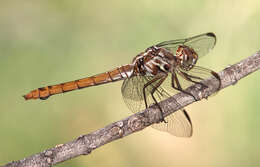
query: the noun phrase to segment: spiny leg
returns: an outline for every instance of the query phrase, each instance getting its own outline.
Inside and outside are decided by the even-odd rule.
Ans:
[[[143,92],[145,104],[146,108],[148,108],[146,96],[145,91],[146,88],[151,85],[154,86],[151,84],[155,82],[160,79],[161,79],[158,83],[160,83],[162,79],[164,80],[165,78],[163,79],[163,77],[165,76],[161,76],[159,75],[157,76],[151,80],[146,83],[143,88]],[[153,95],[154,91],[152,94],[151,92],[152,97],[155,102],[155,103],[158,107],[161,113],[162,117],[161,123],[162,121],[166,123],[166,121],[165,121],[163,116],[163,112],[160,106]],[[155,84],[157,85],[159,84]]]
[[[192,78],[201,80],[201,81],[204,79],[196,76],[190,75],[184,72],[180,71],[179,74],[186,80],[194,83],[197,84],[201,85],[203,87],[208,88],[208,86],[200,82],[199,82],[192,80]]]
[[[143,94],[145,103],[145,107],[148,108],[146,94],[145,95],[145,90],[147,87],[148,86],[152,84],[152,83],[157,81],[157,80],[161,79],[161,75],[160,77],[156,77],[146,83],[143,88]]]
[[[184,93],[189,95],[193,97],[195,101],[198,101],[198,99],[192,94],[182,89],[182,88],[179,82],[178,77],[177,77],[175,72],[173,72],[172,75],[172,87],[177,90]],[[174,81],[175,81],[177,86],[175,86]]]
[[[208,86],[200,82],[199,82],[192,80],[192,78],[202,80],[204,79],[196,76],[191,75],[181,71],[180,74],[180,76],[181,74],[183,78],[189,81],[194,83],[199,84],[203,87],[209,88],[208,87]],[[219,84],[217,90],[219,90],[221,86],[221,80],[219,75],[217,75],[219,74],[215,72],[211,70],[212,71],[209,71],[212,76],[213,76],[218,80]]]
[[[166,122],[163,116],[163,112],[162,109],[158,103],[155,97],[154,98],[154,94],[157,89],[164,81],[167,77],[168,75],[166,72],[165,74],[153,88],[151,92],[151,95],[155,103],[159,108],[161,112],[161,116],[162,118],[161,122],[164,121],[162,122],[167,123],[167,120]]]

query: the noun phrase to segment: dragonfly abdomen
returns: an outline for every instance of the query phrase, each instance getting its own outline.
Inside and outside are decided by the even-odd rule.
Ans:
[[[23,96],[26,100],[33,99],[40,99],[44,100],[51,96],[52,95],[63,93],[79,89],[89,87],[116,81],[121,80],[122,80],[131,76],[133,72],[133,65],[125,65],[120,67],[119,67],[110,71],[96,75],[89,77],[73,81],[63,83],[55,85],[38,88]]]

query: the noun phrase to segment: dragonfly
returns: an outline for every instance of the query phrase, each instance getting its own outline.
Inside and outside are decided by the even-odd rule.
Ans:
[[[161,115],[161,122],[157,124],[153,124],[152,127],[158,130],[168,132],[173,135],[180,137],[191,137],[193,132],[193,126],[190,118],[185,108],[183,108],[164,118],[163,115],[164,112],[159,104],[159,102],[179,92],[185,93],[195,98],[192,94],[185,91],[185,89],[193,84],[199,84],[203,87],[208,87],[201,82],[202,81],[210,77],[215,77],[219,84],[218,89],[220,88],[221,84],[219,75],[214,71],[197,65],[197,61],[204,56],[208,54],[209,51],[213,49],[216,43],[216,37],[214,33],[210,32],[188,38],[166,41],[157,44],[147,48],[144,52],[139,53],[132,61],[132,63],[117,67],[112,70],[85,78],[63,83],[50,86],[47,86],[36,89],[23,96],[26,100],[33,99],[38,99],[45,100],[53,95],[67,92],[83,88],[124,80],[121,89],[122,96],[128,108],[135,113],[147,108],[151,105],[155,104],[159,108]]]

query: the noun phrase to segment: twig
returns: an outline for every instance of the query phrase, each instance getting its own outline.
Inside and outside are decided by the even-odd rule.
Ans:
[[[91,133],[81,136],[74,140],[67,143],[58,145],[53,148],[48,149],[44,151],[33,155],[22,160],[14,161],[3,166],[5,167],[32,167],[44,167],[51,166],[56,164],[73,158],[82,155],[86,155],[90,154],[93,150],[103,145],[141,130],[149,126],[154,123],[159,122],[160,118],[160,113],[156,106],[152,106],[147,109],[136,114],[130,116],[124,119],[111,124],[103,128]],[[219,73],[221,80],[222,85],[220,89],[222,89],[228,86],[233,85],[239,80],[260,68],[260,51],[255,54],[245,59],[238,63],[228,67]],[[194,98],[186,94],[178,93],[172,97],[161,102],[160,101],[160,105],[165,112],[164,117],[194,102]],[[199,99],[206,98],[213,94],[217,91],[218,83],[216,79],[211,78],[202,82],[208,86],[208,88],[200,88],[200,85],[194,85],[190,87],[186,90],[194,95]],[[171,110],[167,110],[168,106],[170,106]],[[177,100],[178,106],[176,103]]]

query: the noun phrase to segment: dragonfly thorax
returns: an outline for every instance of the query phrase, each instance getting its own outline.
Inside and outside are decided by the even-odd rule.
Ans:
[[[139,55],[134,58],[133,63],[135,67],[134,70],[136,74],[140,74],[145,75],[154,76],[161,72],[171,72],[177,64],[176,60],[176,56],[175,58],[172,53],[167,50],[163,48],[159,48],[155,46],[153,46],[149,48],[144,52],[140,53]]]

